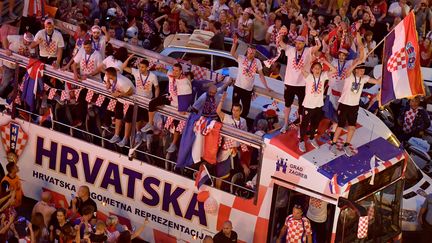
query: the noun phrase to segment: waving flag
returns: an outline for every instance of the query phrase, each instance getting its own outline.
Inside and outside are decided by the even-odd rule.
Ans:
[[[408,97],[425,94],[421,73],[420,60],[420,51],[418,43],[415,21],[415,17],[412,11],[408,16],[403,19],[388,35],[385,40],[384,49],[382,83],[380,105],[384,105],[393,100]]]
[[[35,99],[37,92],[42,90],[43,88],[43,84],[42,80],[39,80],[43,75],[44,64],[38,60],[36,59],[30,59],[27,68],[27,74],[26,72],[23,88],[22,98],[25,102],[30,108],[32,112],[35,108]]]
[[[329,183],[329,187],[332,194],[339,194],[340,192],[340,190],[337,179],[337,174],[334,174],[332,178]]]
[[[210,179],[210,180],[213,186],[213,183],[211,179],[211,177],[205,165],[201,164],[200,168],[196,175],[195,180],[195,185],[197,188],[198,190],[204,183],[205,185],[206,181]]]

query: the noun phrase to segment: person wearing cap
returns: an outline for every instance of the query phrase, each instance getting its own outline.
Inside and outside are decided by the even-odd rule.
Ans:
[[[277,239],[275,243],[280,243],[283,236],[286,234],[286,243],[296,243],[300,242],[305,243],[312,243],[312,233],[311,224],[308,218],[303,215],[303,210],[301,206],[296,204],[293,208],[292,214],[285,219],[285,223],[281,230]]]
[[[303,110],[302,119],[300,127],[299,150],[302,152],[306,152],[306,148],[304,140],[304,137],[307,133],[309,136],[309,142],[314,148],[318,148],[319,146],[315,138],[316,131],[321,120],[322,110],[323,105],[324,107],[324,102],[323,102],[325,86],[324,84],[327,79],[328,81],[328,73],[323,71],[323,62],[330,68],[330,73],[336,72],[336,68],[335,68],[323,58],[318,62],[313,63],[309,71],[303,69],[303,75],[305,78],[305,82],[306,86],[305,91],[305,97],[303,103],[302,102]]]
[[[381,78],[375,79],[365,75],[365,69],[366,67],[364,63],[358,65],[354,65],[348,69],[347,73],[350,73],[350,76],[345,80],[340,99],[339,98],[338,115],[338,125],[335,132],[333,139],[330,146],[330,151],[336,155],[337,153],[336,143],[338,140],[344,127],[348,124],[348,131],[346,139],[343,146],[343,150],[348,157],[350,157],[354,155],[353,149],[351,147],[351,141],[355,132],[360,100],[363,87],[365,83],[377,84],[381,84]]]
[[[63,52],[63,48],[65,47],[64,39],[60,31],[54,29],[54,23],[53,19],[46,19],[44,23],[44,29],[38,31],[35,36],[34,40],[30,46],[32,48],[39,47],[39,52],[40,60],[46,64],[52,65],[55,68],[59,68],[61,64]]]
[[[267,90],[271,91],[267,84],[265,77],[262,70],[262,64],[259,59],[255,58],[256,49],[253,45],[248,47],[246,55],[241,55],[237,54],[238,37],[234,35],[233,40],[233,44],[230,52],[233,57],[237,60],[239,66],[236,80],[234,84],[234,87],[232,100],[233,104],[241,101],[243,108],[242,114],[241,114],[243,118],[246,118],[249,112],[251,103],[252,96],[254,85],[254,81],[255,73],[258,73],[261,81]]]
[[[106,45],[110,40],[110,35],[108,34],[105,26],[99,27],[101,26],[95,25],[91,28],[91,35],[90,39],[92,43],[92,49],[99,51],[102,57],[102,59],[105,59],[105,49]],[[103,31],[104,35],[100,35]]]
[[[34,35],[27,31],[24,35],[8,35],[3,37],[2,42],[3,47],[6,48],[6,54],[10,56],[12,53],[16,53],[20,55],[28,57],[36,55],[36,49],[29,47],[34,39]],[[3,76],[2,81],[0,84],[0,97],[6,97],[10,91],[12,91],[15,81],[15,69],[18,67],[13,63],[5,61],[3,63]]]
[[[315,36],[315,40],[318,45],[311,47],[305,47],[305,37],[300,35],[296,38],[295,43],[295,47],[290,46],[285,43],[281,39],[277,41],[280,48],[285,50],[285,53],[287,57],[287,63],[284,81],[285,86],[284,93],[285,106],[284,115],[284,124],[280,131],[285,134],[289,126],[289,117],[291,110],[291,106],[293,103],[295,96],[297,96],[299,107],[299,114],[302,114],[302,104],[304,99],[305,93],[305,79],[302,74],[303,68],[310,69],[310,64],[312,56],[321,48],[321,43],[317,36]]]
[[[267,104],[263,106],[263,111],[259,113],[258,114],[255,118],[254,122],[254,126],[253,126],[255,130],[258,130],[258,124],[260,120],[265,120],[267,125],[265,128],[265,131],[269,132],[269,133],[276,129],[280,129],[279,121],[278,116],[278,112],[280,111],[276,104]]]

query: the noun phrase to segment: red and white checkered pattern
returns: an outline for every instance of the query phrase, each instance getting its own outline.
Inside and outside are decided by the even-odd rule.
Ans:
[[[312,197],[310,199],[310,205],[311,205],[316,208],[322,208],[322,200]]]
[[[57,42],[51,41],[49,44],[45,39],[44,44],[44,46],[47,51],[50,55],[55,55],[57,50]]]
[[[357,234],[357,238],[362,239],[366,238],[367,237],[368,229],[368,216],[364,216],[359,218],[358,230]]]
[[[83,58],[83,60],[81,60],[80,65],[81,72],[86,75],[88,75],[92,73],[96,69],[95,60],[94,58],[90,58],[90,59],[87,64],[86,62]]]
[[[208,76],[208,72],[209,70],[205,68],[195,65],[193,65],[191,69],[191,71],[194,75],[194,79],[199,80],[206,80]]]
[[[69,100],[70,96],[69,97],[69,92],[65,90],[63,90],[62,92],[61,90],[61,95],[60,99],[61,101],[68,100]]]
[[[94,91],[90,90],[89,89],[86,95],[86,101],[89,103],[91,103],[92,99],[94,95]]]
[[[100,94],[99,95],[95,103],[96,105],[96,106],[100,107],[105,99],[105,96]]]
[[[53,99],[55,95],[57,90],[53,88],[50,88],[48,92],[48,99]]]
[[[15,152],[17,156],[21,155],[22,152],[25,147],[26,144],[28,139],[28,135],[22,130],[21,126],[15,123],[14,124],[18,126],[18,137],[16,141],[16,145]],[[13,122],[9,122],[9,123],[0,127],[1,137],[2,143],[7,153],[8,152],[10,151],[10,142],[11,136],[10,132],[11,128],[11,123]]]
[[[299,70],[300,70],[304,67],[305,63],[304,62],[303,57],[300,59],[298,63],[296,63],[296,58],[294,57],[292,61],[292,68],[293,68],[298,71]]]
[[[118,100],[111,99],[107,107],[108,110],[110,111],[114,111],[117,101]]]
[[[179,121],[179,123],[176,128],[174,125],[174,118],[172,117],[168,117],[166,122],[164,128],[173,133],[174,132],[178,132],[182,133],[183,130],[186,125],[186,121]]]
[[[411,132],[412,127],[416,116],[417,116],[418,110],[419,109],[413,110],[411,107],[411,109],[405,112],[405,114],[403,126],[403,130],[406,134],[407,133]]]
[[[389,72],[393,72],[400,69],[405,69],[407,66],[407,57],[404,46],[403,48],[402,48],[391,56],[388,61],[387,68],[387,69]]]
[[[302,217],[302,219],[296,219],[292,216],[294,215],[290,215],[286,218],[285,225],[286,227],[287,225],[287,234],[286,238],[287,242],[294,243],[303,242],[307,242],[307,235],[311,235],[312,231],[311,226],[309,221],[306,217]]]
[[[125,116],[129,107],[129,103],[124,103],[123,106],[123,112]]]
[[[337,143],[336,141],[336,146],[337,150],[342,151],[344,146],[344,142],[345,142],[343,138],[338,138]],[[356,148],[351,144],[348,146],[354,155],[358,153],[358,149]],[[331,144],[332,140],[328,141],[328,144]]]

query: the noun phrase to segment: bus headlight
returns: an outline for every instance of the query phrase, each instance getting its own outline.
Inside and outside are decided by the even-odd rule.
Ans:
[[[401,220],[404,221],[409,222],[413,222],[417,221],[417,215],[418,215],[417,211],[413,210],[409,210],[403,209],[401,215]]]

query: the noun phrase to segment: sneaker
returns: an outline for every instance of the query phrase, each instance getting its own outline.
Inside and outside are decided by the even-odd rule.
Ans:
[[[329,148],[330,152],[334,154],[335,156],[337,153],[337,149],[336,144],[331,144]]]
[[[128,145],[128,143],[129,139],[124,138],[119,142],[118,141],[117,146],[121,147],[125,147],[124,146]]]
[[[172,143],[171,143],[167,150],[167,153],[172,153],[176,151],[177,149],[176,145]]]
[[[300,141],[302,142],[299,142],[299,150],[304,153],[305,152],[306,152],[305,142],[304,141]]]
[[[109,141],[111,143],[117,143],[121,141],[121,139],[118,135],[114,135]]]
[[[345,145],[347,146],[343,146],[343,149],[347,157],[352,157],[354,154],[349,145]]]
[[[135,143],[134,141],[135,145],[136,145],[142,142],[143,138],[143,134],[142,133],[138,131],[135,136]],[[144,136],[145,138],[145,135]]]
[[[140,131],[145,133],[154,129],[153,125],[152,125],[149,123],[148,123],[141,129],[142,130]]]
[[[319,148],[319,144],[317,142],[315,138],[314,139],[310,139],[309,141],[314,148]]]
[[[288,125],[287,124],[283,124],[285,125],[280,129],[280,133],[284,133],[282,134],[286,133],[287,129],[288,131]]]

